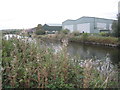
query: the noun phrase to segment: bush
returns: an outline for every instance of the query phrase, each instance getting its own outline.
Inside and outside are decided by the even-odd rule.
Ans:
[[[80,32],[78,31],[74,31],[71,33],[75,36],[79,36],[80,34]]]
[[[13,39],[10,40],[3,40],[3,52],[2,60],[3,60],[2,64],[4,69],[3,74],[3,88],[24,88],[22,87],[28,88],[32,87],[33,88],[74,88],[76,85],[78,88],[82,87],[81,82],[82,84],[82,79],[78,77],[82,77],[82,68],[78,65],[73,63],[68,56],[66,52],[67,52],[66,49],[64,49],[58,54],[54,54],[53,50],[44,46],[41,49],[38,42],[37,44],[25,42],[21,40]]]
[[[34,43],[30,43],[20,40],[13,38],[15,39],[5,40],[3,38],[2,44],[3,42],[2,59],[2,65],[3,69],[2,74],[2,87],[5,88],[95,88],[109,88],[110,84],[108,82],[112,83],[111,82],[116,84],[117,83],[115,79],[113,77],[112,81],[107,81],[107,83],[103,84],[106,80],[106,78],[100,78],[100,73],[96,70],[95,72],[93,68],[92,69],[93,66],[89,66],[92,68],[88,68],[90,62],[91,64],[92,62],[87,60],[88,61],[83,62],[84,67],[82,67],[80,66],[80,62],[74,59],[73,57],[71,60],[67,53],[67,49],[66,48],[62,48],[62,50],[56,54],[54,53],[52,49],[48,48],[45,46],[40,47],[41,43],[40,45],[39,40],[36,44]],[[87,36],[87,34],[83,34],[86,36]],[[95,64],[93,61],[93,64],[94,65]]]
[[[43,30],[36,30],[35,34],[36,33],[38,35],[44,35],[45,33],[45,31]]]
[[[66,29],[65,30],[61,30],[62,35],[63,34],[67,34],[70,33],[70,30]]]
[[[83,41],[87,41],[88,37],[88,33],[83,33],[82,35],[82,39]]]
[[[113,34],[109,33],[102,32],[98,34],[101,36],[106,36],[104,37],[113,36],[111,35]]]

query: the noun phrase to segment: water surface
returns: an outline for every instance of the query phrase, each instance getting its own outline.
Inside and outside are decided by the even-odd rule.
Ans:
[[[70,56],[73,57],[78,57],[83,60],[90,59],[102,60],[106,60],[106,58],[109,58],[112,63],[113,65],[114,63],[114,65],[119,63],[120,61],[120,48],[111,47],[105,46],[89,45],[85,44],[77,43],[70,42],[67,47],[67,50]],[[62,43],[58,42],[51,41],[47,41],[45,42],[48,47],[53,48],[56,52],[60,51],[62,47]]]

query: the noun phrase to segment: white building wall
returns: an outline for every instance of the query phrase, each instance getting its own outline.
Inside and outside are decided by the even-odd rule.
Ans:
[[[101,29],[99,30],[104,29],[102,30],[106,29],[106,23],[97,23],[97,29]]]
[[[65,29],[67,29],[71,31],[69,32],[73,32],[73,25],[66,25],[62,28]]]
[[[81,34],[84,30],[85,33],[90,33],[90,23],[84,23],[82,24],[77,24],[77,32],[78,30]]]
[[[112,30],[112,24],[109,24],[109,30]]]

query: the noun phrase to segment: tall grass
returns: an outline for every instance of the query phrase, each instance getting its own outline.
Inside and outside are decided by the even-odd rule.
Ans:
[[[3,48],[2,52],[2,56],[3,76],[3,82],[2,84],[3,88],[31,88],[29,87],[34,88],[85,88],[104,87],[111,87],[111,85],[105,85],[110,83],[107,82],[115,83],[114,82],[114,80],[112,81],[107,80],[106,82],[105,83],[106,77],[104,80],[104,78],[100,79],[100,74],[96,69],[92,68],[93,66],[89,63],[93,63],[91,61],[89,62],[83,62],[85,63],[83,67],[77,62],[74,61],[76,60],[71,59],[69,55],[67,53],[67,47],[65,46],[63,46],[62,50],[59,52],[55,54],[52,49],[48,48],[45,46],[44,45],[41,49],[40,44],[38,40],[37,43],[24,42],[26,41],[14,38],[13,39],[7,40],[3,39],[2,44]],[[99,82],[97,81],[98,79],[99,81]]]
[[[79,42],[89,42],[93,43],[106,44],[117,44],[115,45],[119,44],[118,38],[112,37],[106,37],[94,36],[82,35],[83,36],[79,36],[73,37],[69,39],[70,41]]]

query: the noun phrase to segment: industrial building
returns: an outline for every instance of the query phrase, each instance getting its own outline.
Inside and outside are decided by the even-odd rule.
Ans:
[[[107,32],[111,32],[112,28],[112,24],[114,20],[110,19],[99,18],[93,17],[89,17],[83,16],[85,17],[82,17],[76,20],[67,20],[62,23],[62,29],[67,29],[71,31],[69,32],[78,31],[81,33],[84,33],[82,32],[87,33],[92,33]]]
[[[58,24],[54,25],[44,24],[42,28],[43,30],[48,31],[59,31],[63,28],[62,27],[61,25],[56,25]]]

